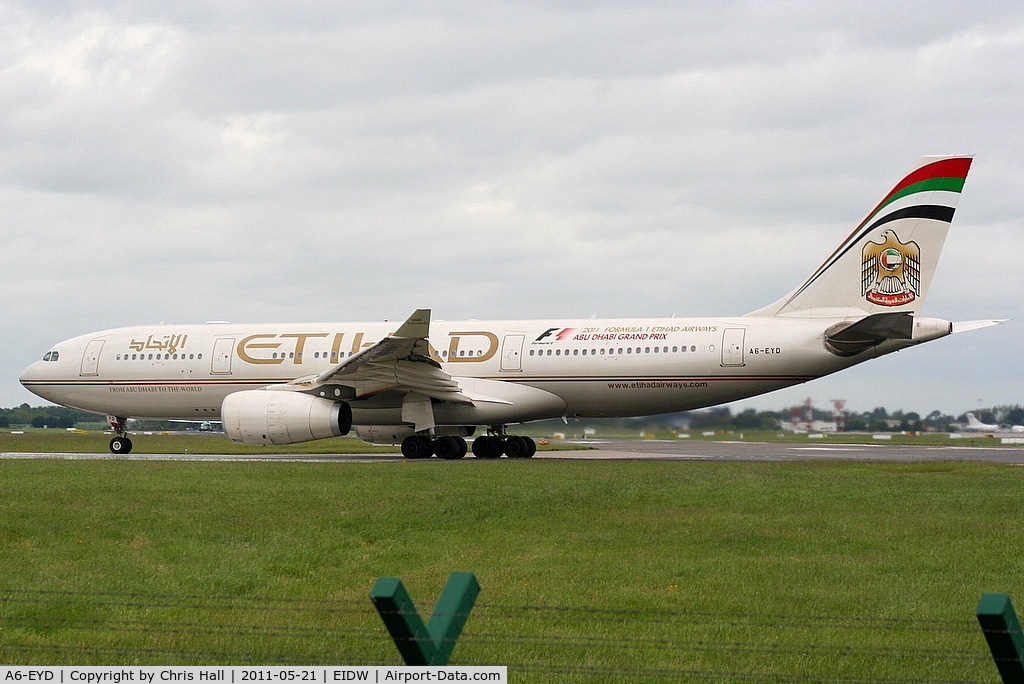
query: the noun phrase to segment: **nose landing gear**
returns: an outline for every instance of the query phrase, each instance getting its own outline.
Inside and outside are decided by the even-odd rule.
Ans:
[[[119,455],[124,455],[130,453],[132,449],[132,442],[125,427],[127,419],[122,417],[110,416],[106,417],[109,425],[117,435],[109,441],[109,450],[113,453]]]

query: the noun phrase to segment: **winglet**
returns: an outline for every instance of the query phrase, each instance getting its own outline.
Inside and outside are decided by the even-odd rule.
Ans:
[[[417,309],[393,335],[393,337],[400,338],[407,338],[420,339],[428,337],[429,331],[431,309]]]

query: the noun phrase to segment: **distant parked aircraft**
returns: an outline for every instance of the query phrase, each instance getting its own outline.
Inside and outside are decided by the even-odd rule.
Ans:
[[[968,431],[1003,432],[1024,432],[1024,425],[1003,426],[998,424],[987,424],[983,423],[972,413],[967,413],[968,425],[961,429]]]

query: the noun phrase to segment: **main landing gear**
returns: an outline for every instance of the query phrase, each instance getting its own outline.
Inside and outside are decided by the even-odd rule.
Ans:
[[[510,436],[482,435],[474,440],[473,453],[478,458],[489,459],[500,458],[503,454],[510,458],[531,458],[536,453],[537,447],[535,442],[532,438],[521,436]]]
[[[125,426],[127,419],[122,417],[107,416],[107,420],[109,425],[117,435],[109,442],[109,450],[113,453],[119,455],[124,455],[130,453],[132,449],[132,442],[128,436]]]
[[[433,438],[424,434],[414,434],[404,439],[401,446],[402,455],[408,459],[425,459],[435,455],[440,459],[451,460],[463,458],[468,452],[467,441],[460,436],[444,435]],[[476,438],[473,442],[472,450],[475,457],[481,459],[499,459],[503,454],[510,458],[530,458],[535,454],[537,449],[535,441],[528,437],[505,435],[501,429]]]
[[[464,457],[469,450],[465,439],[459,436],[444,435],[434,438],[421,434],[414,434],[404,439],[401,446],[402,455],[408,459],[426,459],[436,454],[440,459],[452,460]]]

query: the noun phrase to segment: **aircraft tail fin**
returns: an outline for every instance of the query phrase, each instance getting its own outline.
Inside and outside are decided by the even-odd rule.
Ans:
[[[974,413],[968,412],[966,416],[968,420],[968,427],[976,429],[991,429],[997,427],[996,425],[991,425],[983,423],[978,419]]]
[[[923,156],[913,168],[882,200],[805,282],[781,299],[748,315],[759,316],[793,316],[820,317],[903,312],[918,313],[927,293],[946,235],[972,161],[972,156]]]

